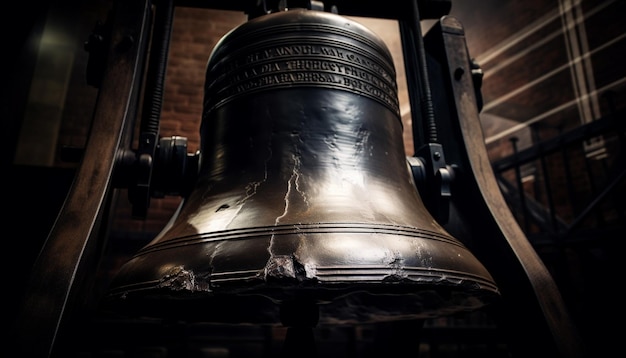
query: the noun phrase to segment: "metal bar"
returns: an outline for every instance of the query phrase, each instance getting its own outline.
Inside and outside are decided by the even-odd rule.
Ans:
[[[570,163],[569,152],[567,146],[561,143],[561,154],[566,175],[565,174],[567,190],[572,210],[575,215],[578,214],[580,206],[579,201],[575,193],[574,186],[571,179],[572,177],[572,173]]]
[[[336,6],[339,14],[346,16],[356,16],[389,19],[400,19],[406,16],[407,6],[408,2],[399,2],[392,5],[383,4],[379,1],[375,0],[327,0],[322,2],[324,3],[325,10],[329,10],[331,6]],[[222,10],[241,11],[245,13],[254,12],[257,2],[254,0],[180,0],[176,2],[176,6],[203,8],[209,8]],[[423,19],[435,19],[448,14],[451,8],[451,0],[418,0],[420,12]]]
[[[415,64],[417,63],[417,50],[411,23],[407,20],[401,20],[399,23],[399,29],[402,45],[404,61],[406,69],[406,78],[409,104],[411,108],[420,109],[421,87],[419,73]],[[413,146],[414,154],[418,152],[421,147],[426,141],[425,134],[423,131],[423,126],[419,125],[421,121],[421,111],[417,110],[411,110],[412,125]]]
[[[492,165],[495,171],[501,172],[512,168],[515,166],[527,163],[537,159],[543,153],[544,155],[552,153],[559,150],[562,146],[579,142],[603,133],[607,133],[614,130],[617,131],[620,125],[618,121],[612,119],[607,117],[575,128],[564,134],[552,139],[541,142],[541,152],[538,147],[539,143],[527,149],[518,152],[517,160],[511,157],[507,157],[493,162]],[[626,111],[620,111],[619,116],[626,116]]]
[[[557,230],[556,223],[556,216],[553,198],[552,196],[551,181],[550,175],[546,161],[547,154],[543,151],[543,147],[540,141],[538,141],[538,137],[536,129],[533,127],[531,127],[532,135],[534,139],[539,143],[537,147],[539,152],[539,158],[543,181],[550,219],[551,227],[551,231],[555,232]]]
[[[420,87],[420,96],[419,107],[413,107],[416,111],[418,108],[422,116],[420,121],[413,121],[414,125],[422,124],[423,129],[425,144],[430,143],[438,143],[436,123],[432,96],[430,88],[428,69],[426,62],[423,39],[421,29],[421,17],[417,0],[412,0],[411,15],[409,23],[411,30],[413,34],[412,38],[416,48],[414,61],[408,64],[410,66],[415,65],[417,69],[417,81]]]
[[[146,76],[146,84],[142,114],[141,129],[138,143],[137,158],[142,162],[147,159],[148,163],[154,163],[159,138],[161,114],[168,60],[169,49],[174,18],[174,7],[173,0],[161,0],[155,8],[155,21],[151,44],[149,63]],[[152,164],[141,165],[138,174],[137,182],[128,189],[133,206],[133,216],[137,218],[145,218],[150,203],[153,166]]]

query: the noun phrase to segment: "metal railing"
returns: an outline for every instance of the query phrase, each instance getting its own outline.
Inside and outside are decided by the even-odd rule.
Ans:
[[[491,163],[504,196],[520,225],[535,246],[571,243],[601,238],[612,235],[624,225],[626,206],[624,193],[626,189],[625,129],[626,111],[621,110],[590,123],[565,132],[549,140],[535,141],[532,146],[518,151],[516,137],[510,138],[513,154]],[[598,137],[603,142],[604,156],[590,156],[585,144]],[[535,135],[538,128],[533,128]]]

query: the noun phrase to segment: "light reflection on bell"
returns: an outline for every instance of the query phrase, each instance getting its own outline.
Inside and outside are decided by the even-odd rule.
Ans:
[[[258,17],[228,33],[217,45],[207,65],[199,180],[165,229],[122,268],[111,285],[109,299],[115,306],[134,314],[231,323],[280,323],[279,306],[286,302],[307,302],[319,306],[319,323],[352,323],[433,317],[480,308],[499,294],[491,275],[463,244],[446,232],[425,209],[411,175],[404,151],[393,60],[384,43],[370,31],[354,21],[333,14],[309,10],[291,10]]]

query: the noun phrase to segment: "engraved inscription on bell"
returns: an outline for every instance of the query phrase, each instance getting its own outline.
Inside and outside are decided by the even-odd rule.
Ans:
[[[380,58],[379,53],[365,50],[367,43],[365,38],[348,33],[342,33],[343,39],[337,38],[336,29],[322,26],[314,32],[306,32],[297,36],[290,32],[286,33],[284,29],[276,29],[277,33],[268,35],[274,40],[255,43],[253,39],[245,47],[245,51],[237,50],[228,53],[217,62],[212,64],[209,70],[211,74],[207,79],[211,87],[216,89],[210,98],[209,106],[221,105],[239,95],[259,91],[301,86],[323,87],[348,91],[379,101],[395,113],[399,113],[399,107],[394,69],[387,63],[388,59]]]

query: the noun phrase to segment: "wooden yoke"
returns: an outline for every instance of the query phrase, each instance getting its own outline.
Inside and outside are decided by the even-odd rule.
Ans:
[[[446,229],[466,244],[492,274],[502,293],[502,300],[489,308],[498,326],[504,329],[504,335],[515,357],[545,356],[556,357],[582,357],[584,353],[581,341],[568,313],[561,295],[552,277],[512,215],[500,191],[487,155],[480,119],[476,90],[462,24],[454,17],[444,16],[424,37],[424,41],[440,140],[448,162],[453,167],[454,177],[451,187],[450,216]]]
[[[150,27],[150,0],[116,1],[115,3],[110,46],[91,129],[81,164],[67,198],[31,272],[31,279],[26,289],[22,307],[17,317],[15,329],[17,356],[46,357],[53,355],[59,334],[74,316],[85,306],[89,282],[93,279],[102,244],[102,231],[106,229],[106,218],[113,194],[112,179],[118,149],[126,147],[132,135],[137,101],[141,86],[141,75]]]

